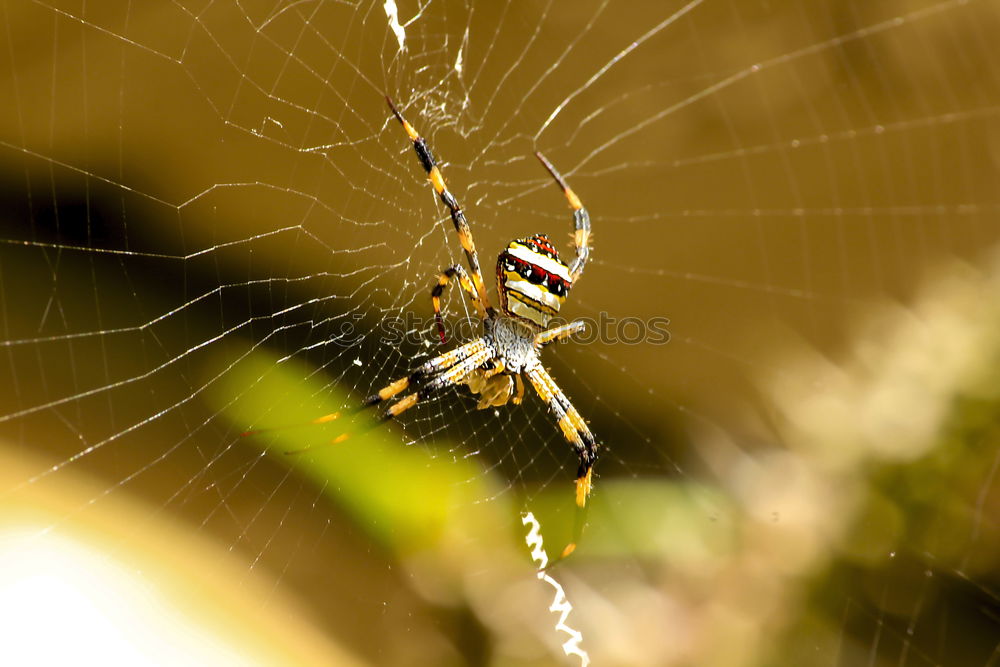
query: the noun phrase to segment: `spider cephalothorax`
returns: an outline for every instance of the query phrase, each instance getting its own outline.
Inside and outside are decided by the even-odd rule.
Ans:
[[[468,274],[458,263],[441,272],[431,296],[442,344],[445,340],[440,300],[444,290],[456,277],[483,322],[483,336],[423,363],[409,375],[392,382],[366,401],[367,406],[390,400],[408,389],[415,390],[394,402],[384,413],[385,419],[393,419],[439,389],[463,384],[480,397],[479,408],[521,402],[524,394],[523,373],[557,420],[561,432],[580,459],[576,479],[576,505],[583,508],[591,491],[593,466],[597,455],[597,445],[589,427],[541,363],[539,354],[546,345],[584,329],[581,321],[547,329],[550,319],[557,315],[571,288],[581,275],[589,254],[590,221],[587,211],[559,173],[540,153],[536,155],[562,190],[573,211],[575,258],[570,265],[563,262],[545,234],[514,240],[499,255],[497,265],[497,286],[500,302],[500,312],[490,306],[471,230],[457,199],[447,190],[442,173],[425,141],[387,98],[390,108],[407,133],[437,195],[448,208],[470,268]],[[562,554],[571,553],[576,543],[571,543]]]

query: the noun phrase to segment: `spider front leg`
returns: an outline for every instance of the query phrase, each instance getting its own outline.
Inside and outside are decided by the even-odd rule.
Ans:
[[[486,350],[485,342],[480,338],[467,344],[444,353],[424,363],[411,373],[389,384],[365,400],[363,407],[373,406],[392,398],[412,385],[419,385],[427,378],[437,375],[451,368],[461,362]]]
[[[469,374],[488,360],[492,352],[481,338],[444,353],[426,362],[411,373],[390,383],[368,398],[353,412],[355,413],[392,399],[410,387],[418,387],[417,391],[411,393],[398,400],[382,413],[381,419],[365,429],[375,428],[378,424],[395,418],[437,390],[446,386],[460,384]],[[322,424],[339,418],[341,413],[337,412],[312,420],[310,424]],[[339,444],[351,437],[351,433],[343,433],[326,444]],[[317,447],[312,445],[307,447],[285,452],[290,455],[303,453]],[[243,435],[259,433],[268,429],[245,431]]]
[[[431,293],[433,307],[438,331],[442,344],[446,342],[445,330],[441,312],[440,299],[445,289],[453,278],[457,276],[461,287],[468,295],[470,300],[478,312],[480,319],[487,319],[487,313],[468,275],[461,265],[453,265],[441,273],[436,284]]]
[[[597,457],[597,445],[593,435],[582,417],[545,369],[540,364],[528,368],[525,372],[539,396],[547,405],[556,418],[564,438],[570,443],[580,460],[576,481],[576,505],[583,509],[592,489],[592,470]]]
[[[418,391],[413,392],[398,400],[382,414],[383,421],[395,418],[437,390],[447,386],[461,383],[469,374],[488,360],[492,353],[482,338],[472,342],[438,356],[423,364],[410,374],[391,383],[365,401],[365,407],[373,406],[390,399],[412,386],[419,387]]]
[[[396,418],[403,412],[409,409],[438,390],[448,386],[459,384],[473,371],[489,359],[490,354],[488,350],[484,350],[456,364],[441,374],[423,383],[419,390],[408,395],[398,401],[385,411],[382,417],[383,421]]]
[[[562,391],[544,368],[539,363],[525,370],[539,397],[549,406],[550,411],[555,415],[564,438],[570,443],[580,460],[576,480],[576,492],[575,496],[577,511],[572,541],[568,543],[561,553],[557,561],[569,556],[575,549],[583,532],[586,501],[592,491],[592,474],[597,455],[597,444],[586,423]]]

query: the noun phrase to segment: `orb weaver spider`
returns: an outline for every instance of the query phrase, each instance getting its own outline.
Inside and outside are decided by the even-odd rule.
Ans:
[[[423,363],[410,374],[389,384],[365,401],[365,408],[388,401],[408,389],[415,389],[391,405],[383,414],[384,421],[395,418],[441,388],[463,384],[480,397],[478,408],[522,403],[525,391],[522,375],[526,375],[534,389],[555,417],[562,434],[579,458],[575,497],[576,507],[583,509],[592,490],[592,475],[598,447],[588,425],[540,362],[539,354],[545,346],[582,330],[585,325],[579,321],[552,328],[546,328],[567,297],[568,291],[582,274],[589,255],[590,221],[588,212],[560,174],[540,152],[535,154],[560,188],[573,211],[575,259],[567,266],[544,233],[512,241],[499,255],[496,268],[500,310],[490,305],[471,231],[462,209],[449,190],[427,143],[397,109],[390,98],[385,97],[392,112],[405,131],[437,195],[449,211],[470,269],[468,273],[459,263],[443,270],[430,294],[441,341],[446,343],[440,300],[445,288],[456,278],[483,323],[483,336]],[[564,549],[562,558],[574,551],[575,540]]]
[[[556,418],[560,431],[578,457],[575,500],[578,510],[573,539],[549,567],[574,551],[583,529],[582,513],[592,490],[593,467],[597,459],[598,445],[585,421],[541,363],[539,355],[544,347],[582,330],[585,325],[579,321],[551,328],[546,325],[558,312],[574,282],[581,276],[589,254],[590,222],[588,212],[560,174],[540,152],[535,154],[562,190],[573,212],[575,258],[570,266],[563,262],[545,234],[510,241],[497,260],[497,287],[500,299],[500,311],[490,306],[470,228],[457,199],[447,190],[442,173],[425,141],[403,117],[390,98],[386,97],[391,111],[407,133],[437,195],[448,208],[470,267],[469,273],[459,263],[442,271],[430,295],[442,344],[446,341],[439,299],[454,278],[469,297],[483,324],[483,336],[429,360],[406,376],[394,381],[365,400],[358,411],[391,400],[409,388],[416,389],[393,403],[382,415],[382,421],[392,420],[438,390],[463,384],[480,397],[478,408],[522,402],[525,390],[521,374],[526,375],[539,396]],[[341,418],[340,411],[311,420],[309,424],[324,424]],[[251,436],[275,429],[245,430],[240,436]],[[332,440],[331,444],[343,443],[351,434],[345,433]],[[310,446],[284,453],[301,454],[314,448]]]

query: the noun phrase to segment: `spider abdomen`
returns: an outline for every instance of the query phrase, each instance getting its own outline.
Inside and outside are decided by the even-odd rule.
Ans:
[[[562,261],[546,235],[537,235],[512,241],[499,256],[497,266],[498,287],[501,308],[507,315],[540,328],[547,327],[549,320],[557,314],[568,293],[572,283],[568,266]]]

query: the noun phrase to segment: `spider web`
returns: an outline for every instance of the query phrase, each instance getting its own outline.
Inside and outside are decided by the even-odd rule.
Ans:
[[[571,534],[574,456],[539,400],[480,411],[466,388],[445,390],[378,430],[351,410],[366,396],[440,352],[428,299],[438,271],[463,259],[454,231],[382,97],[389,93],[429,143],[469,218],[493,298],[492,258],[509,240],[545,231],[568,256],[571,213],[532,153],[540,149],[563,172],[594,218],[593,256],[563,313],[591,322],[592,339],[547,348],[544,361],[603,444],[588,529],[578,553],[558,570],[589,653],[599,664],[995,665],[998,660],[998,361],[1000,94],[1000,4],[992,0],[585,2],[493,3],[203,0],[150,3],[38,0],[0,5],[0,324],[0,445],[4,531],[26,529],[30,537],[6,541],[14,554],[52,533],[92,542],[105,560],[181,572],[188,587],[223,581],[199,610],[227,608],[243,628],[233,644],[255,662],[429,664],[553,661],[561,654],[544,590],[530,574],[519,511],[540,515],[550,552]],[[445,299],[451,346],[478,335],[475,314],[454,287]],[[654,318],[670,318],[670,344],[636,340]],[[332,412],[341,416],[322,426],[301,423]]]

